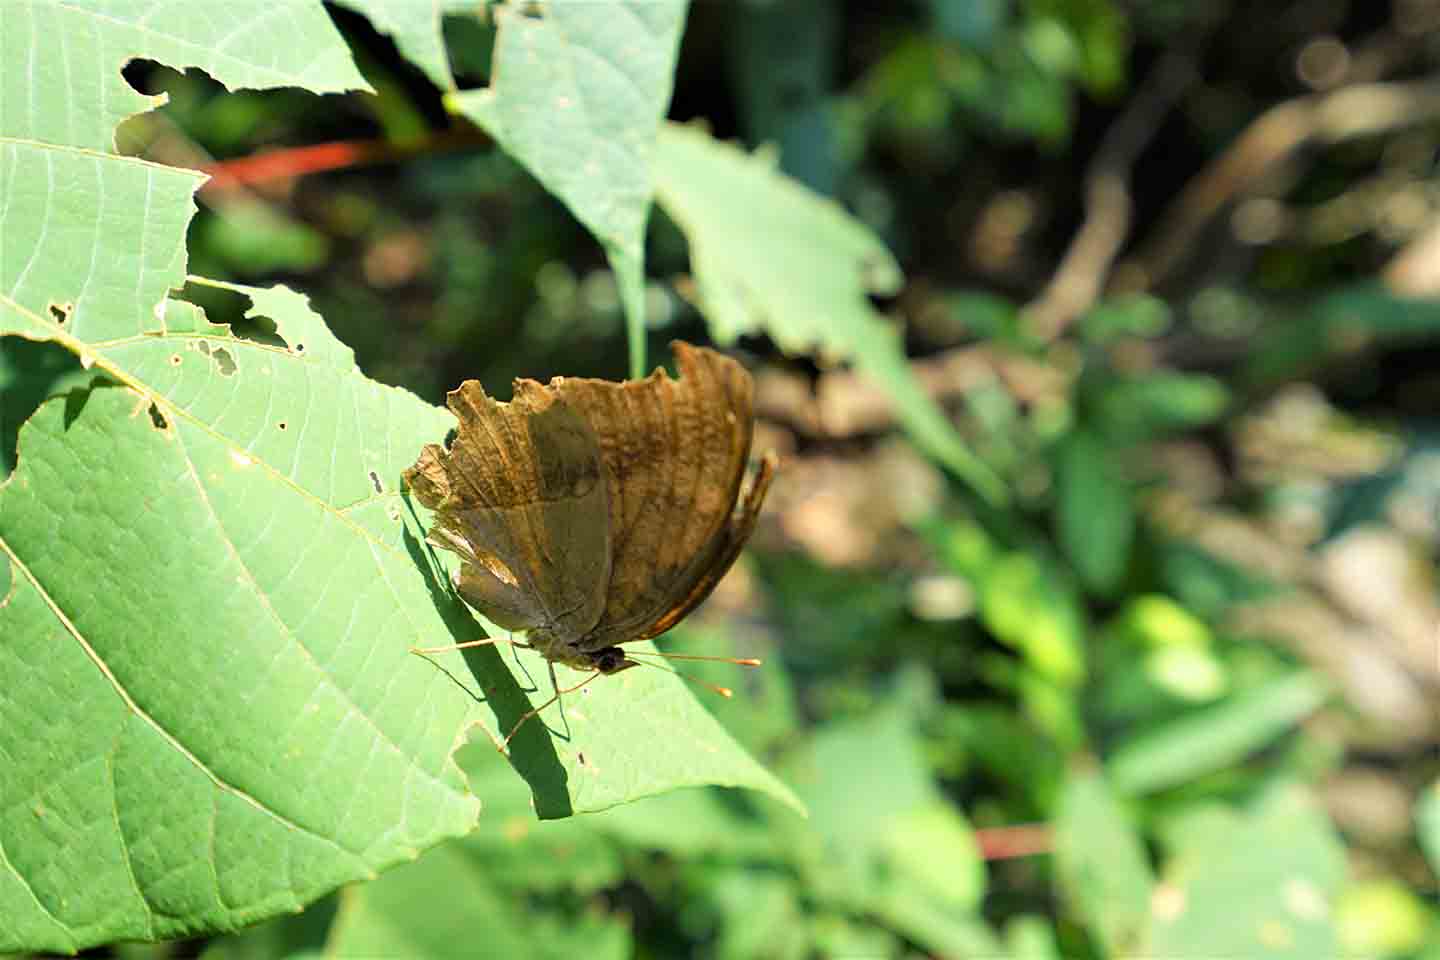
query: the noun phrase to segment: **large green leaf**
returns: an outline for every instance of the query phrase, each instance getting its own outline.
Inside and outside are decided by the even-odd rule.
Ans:
[[[387,537],[367,530],[360,516],[375,499],[357,457],[330,453],[360,438],[359,412],[369,414],[378,439],[425,409],[397,392],[336,383],[350,410],[277,402],[271,416],[291,419],[296,434],[322,430],[327,443],[287,444],[262,408],[235,405],[228,416],[197,416],[196,409],[227,404],[216,390],[151,405],[130,389],[96,389],[85,398],[45,403],[21,432],[19,467],[0,493],[0,547],[11,561],[13,582],[0,616],[0,720],[8,771],[0,786],[0,841],[7,858],[0,894],[0,949],[70,949],[119,938],[151,939],[231,927],[298,907],[340,883],[368,876],[472,825],[479,806],[448,755],[469,711],[450,686],[397,644],[445,626],[392,521]],[[155,338],[152,353],[168,348],[179,363],[153,358],[189,385],[222,378],[196,349]],[[256,348],[236,345],[236,381],[264,379]],[[294,389],[300,374],[324,383],[327,371],[291,370],[276,362],[269,377]],[[394,477],[401,454],[378,449],[375,474]],[[250,450],[233,438],[253,429]]]
[[[473,723],[484,722],[492,741],[550,693],[536,664],[518,680],[494,648],[438,658],[454,675],[479,682],[483,706],[406,648],[479,636],[481,627],[448,589],[445,564],[423,545],[425,521],[399,493],[399,476],[424,442],[441,439],[453,421],[447,413],[366,378],[301,297],[287,291],[226,287],[274,322],[279,337],[262,342],[238,338],[168,292],[186,282],[184,237],[200,175],[34,138],[32,112],[9,109],[20,86],[6,61],[6,108],[0,120],[0,332],[53,341],[117,385],[45,403],[19,434],[18,468],[0,490],[0,740],[7,761],[0,802],[0,950],[73,950],[108,940],[170,937],[233,927],[297,908],[338,884],[367,877],[473,825],[479,805],[450,755]],[[721,731],[677,677],[652,670],[628,683],[597,684],[569,700],[569,741],[553,741],[539,721],[525,725],[511,755],[546,816],[597,808],[685,784],[719,782],[787,792]],[[74,6],[7,6],[5,30],[53,13],[46,42],[23,48],[37,74],[64,75],[63,55],[93,29],[119,38],[90,52],[90,65],[118,69],[133,48],[128,6],[77,19]],[[258,83],[287,57],[323,64],[340,44],[333,36],[300,50],[285,36],[253,53]],[[67,95],[75,101],[101,96],[74,78]],[[247,50],[242,29],[225,49],[232,60]],[[187,41],[223,46],[226,34]]]
[[[494,7],[497,28],[491,87],[453,95],[451,107],[486,129],[599,239],[614,270],[629,324],[632,376],[643,375],[644,234],[653,197],[656,135],[671,98],[674,68],[687,7],[686,0],[553,0],[534,10]]]
[[[885,387],[896,406],[899,419],[919,444],[991,500],[1002,501],[1005,494],[994,474],[972,455],[938,406],[925,393],[909,368],[898,336],[869,304],[868,293],[894,293],[903,282],[900,269],[881,241],[838,206],[776,171],[773,156],[749,153],[715,140],[697,126],[663,126],[655,165],[658,201],[687,235],[698,301],[717,340],[728,342],[743,334],[765,331],[786,351],[820,351],[836,359],[849,360]]]

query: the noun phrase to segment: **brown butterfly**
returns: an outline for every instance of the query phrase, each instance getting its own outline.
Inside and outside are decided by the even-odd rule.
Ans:
[[[491,399],[477,381],[466,381],[446,399],[460,423],[450,447],[428,444],[403,477],[418,500],[436,514],[426,540],[459,555],[462,561],[452,580],[459,595],[502,628],[528,631],[526,644],[552,663],[595,671],[591,679],[639,665],[619,644],[656,637],[671,628],[710,595],[751,534],[775,468],[774,454],[764,456],[754,479],[742,493],[753,429],[753,382],[738,362],[717,352],[676,341],[672,345],[681,375],[677,381],[659,369],[643,380],[618,383],[598,379],[554,377],[548,385],[518,378],[509,404]]]

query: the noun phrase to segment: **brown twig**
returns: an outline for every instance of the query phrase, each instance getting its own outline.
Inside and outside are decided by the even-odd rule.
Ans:
[[[1051,827],[1045,823],[1005,827],[982,828],[974,831],[982,858],[987,861],[1009,859],[1050,853],[1054,847]]]
[[[1121,116],[1110,126],[1087,172],[1085,187],[1085,218],[1045,290],[1026,309],[1026,320],[1033,334],[1048,341],[1057,337],[1075,317],[1087,310],[1100,296],[1113,262],[1129,234],[1132,208],[1128,180],[1135,160],[1156,133],[1165,115],[1196,78],[1194,65],[1189,56],[1173,53],[1163,56]]]
[[[1251,190],[1262,177],[1304,146],[1332,144],[1364,136],[1371,136],[1427,122],[1440,117],[1440,82],[1409,84],[1357,84],[1326,93],[1304,96],[1275,106],[1253,121],[1224,153],[1209,164],[1179,195],[1152,235],[1126,267],[1126,273],[1137,277],[1136,287],[1153,288],[1172,273],[1213,218],[1235,198]]]
[[[1382,271],[1382,278],[1391,291],[1401,296],[1418,297],[1431,297],[1440,296],[1440,217],[1437,217],[1394,256]]]

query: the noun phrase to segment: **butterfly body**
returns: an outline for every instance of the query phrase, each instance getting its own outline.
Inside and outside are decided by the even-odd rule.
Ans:
[[[677,381],[658,369],[644,380],[621,383],[585,378],[555,378],[548,384],[518,379],[509,404],[488,397],[477,381],[467,381],[446,398],[460,423],[451,446],[427,445],[404,479],[419,501],[436,513],[427,540],[462,558],[452,580],[459,595],[504,629],[528,631],[526,642],[549,661],[609,675],[636,665],[619,645],[664,634],[705,599],[734,561],[752,531],[774,469],[774,457],[766,456],[752,482],[742,491],[753,427],[753,383],[744,368],[723,354],[677,341],[673,346],[681,376]]]

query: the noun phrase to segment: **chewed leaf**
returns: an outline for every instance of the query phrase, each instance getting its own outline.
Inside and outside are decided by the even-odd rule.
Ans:
[[[155,107],[160,99],[139,95],[120,72],[129,59],[143,57],[181,68],[198,67],[231,89],[294,86],[321,92],[371,89],[356,69],[345,44],[321,5],[300,0],[240,0],[219,4],[186,5],[150,0],[116,3],[91,0],[4,4],[4,30],[0,32],[0,88],[10,94],[25,90],[25,96],[7,97],[0,135],[37,143],[63,144],[91,151],[111,151],[115,126],[130,115]]]

